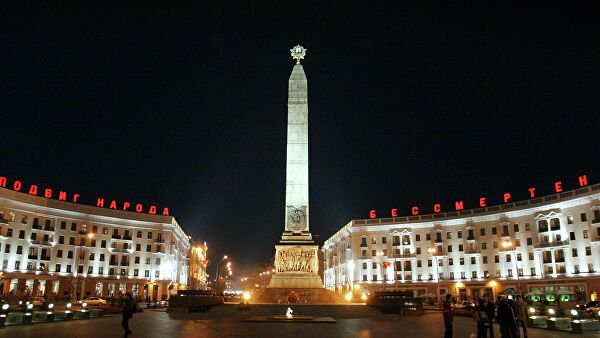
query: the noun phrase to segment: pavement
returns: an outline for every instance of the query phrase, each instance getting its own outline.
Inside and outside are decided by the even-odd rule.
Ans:
[[[245,322],[241,320],[258,313],[262,314],[273,310],[280,311],[279,307],[268,307],[258,306],[249,313],[240,313],[235,305],[222,305],[203,313],[172,314],[159,310],[148,310],[134,315],[130,322],[130,327],[133,333],[130,337],[225,337],[232,336],[255,337],[376,337],[443,337],[444,329],[442,314],[438,312],[426,313],[419,316],[404,316],[381,314],[368,307],[335,308],[303,306],[291,306],[295,314],[327,313],[336,319],[336,323],[281,323]],[[123,331],[120,325],[121,315],[114,315],[107,318],[4,327],[0,329],[0,337],[122,337]],[[472,333],[476,333],[475,322],[470,317],[454,317],[454,337],[469,337]],[[560,332],[541,329],[529,329],[529,338],[573,337],[578,335],[565,332]],[[499,327],[495,325],[495,337],[500,337]],[[587,337],[600,337],[600,334],[584,336]]]

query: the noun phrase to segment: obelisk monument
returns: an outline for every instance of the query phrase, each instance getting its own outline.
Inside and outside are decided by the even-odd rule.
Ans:
[[[286,182],[285,223],[280,245],[276,245],[275,266],[276,271],[269,284],[269,288],[323,288],[323,283],[318,274],[318,246],[314,244],[309,228],[309,163],[308,152],[309,148],[308,137],[308,103],[307,80],[301,61],[306,56],[306,49],[298,45],[291,49],[291,55],[296,61],[289,79],[288,86],[287,156],[286,163]]]

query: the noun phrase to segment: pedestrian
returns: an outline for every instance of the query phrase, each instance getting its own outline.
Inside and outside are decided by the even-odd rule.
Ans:
[[[498,320],[500,324],[501,338],[516,338],[516,329],[515,318],[513,310],[506,299],[498,296]]]
[[[522,300],[521,296],[517,294],[516,299],[513,305],[514,310],[516,318],[516,327],[517,337],[521,336],[520,335],[520,328],[524,329],[523,330],[523,337],[528,338],[527,325],[527,306]]]
[[[496,311],[493,299],[487,299],[486,310],[487,314],[489,323],[489,326],[490,338],[494,338],[494,332],[493,321],[496,314]]]
[[[443,316],[445,328],[445,333],[444,337],[447,338],[452,338],[453,334],[452,324],[453,318],[453,307],[451,301],[450,303],[451,298],[451,294],[446,294],[446,300],[443,304]]]
[[[137,308],[135,302],[133,301],[131,293],[127,292],[124,296],[122,303],[122,320],[121,325],[125,332],[124,337],[126,337],[132,333],[129,327],[129,320],[136,311]]]
[[[487,329],[489,325],[488,315],[487,315],[485,302],[483,299],[479,299],[478,304],[475,308],[474,313],[474,319],[477,324],[477,338],[486,338],[487,334]]]

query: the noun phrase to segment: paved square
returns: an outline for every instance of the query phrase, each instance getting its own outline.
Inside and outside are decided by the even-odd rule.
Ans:
[[[130,322],[130,326],[133,331],[132,337],[212,337],[216,336],[309,337],[443,337],[442,313],[428,313],[421,316],[400,317],[396,315],[379,314],[356,308],[354,317],[350,312],[337,314],[336,324],[301,323],[264,323],[242,322],[243,318],[251,317],[252,313],[239,313],[234,305],[223,305],[205,313],[178,314],[172,315],[165,312],[149,310],[136,314]],[[100,319],[38,324],[23,326],[14,326],[0,329],[0,334],[4,337],[122,337],[121,320],[120,314]],[[466,337],[476,332],[474,320],[467,317],[455,317],[454,326],[454,337]],[[530,338],[569,337],[585,336],[539,329],[529,329]],[[298,307],[297,312],[310,313],[311,307]],[[501,337],[497,324],[495,328],[496,337]],[[585,337],[600,337],[598,334]]]

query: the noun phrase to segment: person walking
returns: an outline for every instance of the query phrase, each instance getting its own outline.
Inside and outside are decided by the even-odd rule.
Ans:
[[[490,299],[486,297],[487,298],[486,311],[488,318],[489,326],[488,326],[490,334],[490,338],[494,338],[494,329],[493,322],[494,318],[496,315],[496,309],[493,301],[493,297]]]
[[[443,316],[445,328],[445,333],[444,337],[447,338],[452,338],[453,334],[452,322],[453,320],[453,307],[451,301],[450,303],[451,298],[451,294],[446,294],[446,300],[443,304]]]
[[[515,313],[516,319],[516,334],[518,338],[520,335],[520,328],[523,328],[523,337],[528,338],[527,325],[527,306],[522,300],[521,296],[517,294],[516,299],[513,305],[513,309]]]
[[[500,324],[501,338],[516,338],[516,331],[515,316],[511,305],[509,305],[507,300],[498,296],[498,320]]]
[[[476,307],[474,311],[474,319],[477,324],[477,338],[486,338],[487,334],[487,327],[489,326],[489,322],[486,310],[485,302],[483,299],[479,299]]]
[[[124,337],[126,337],[132,333],[130,329],[128,324],[129,320],[136,311],[136,305],[132,298],[131,292],[130,294],[129,292],[124,295],[122,302],[122,320],[121,325],[125,331]]]

